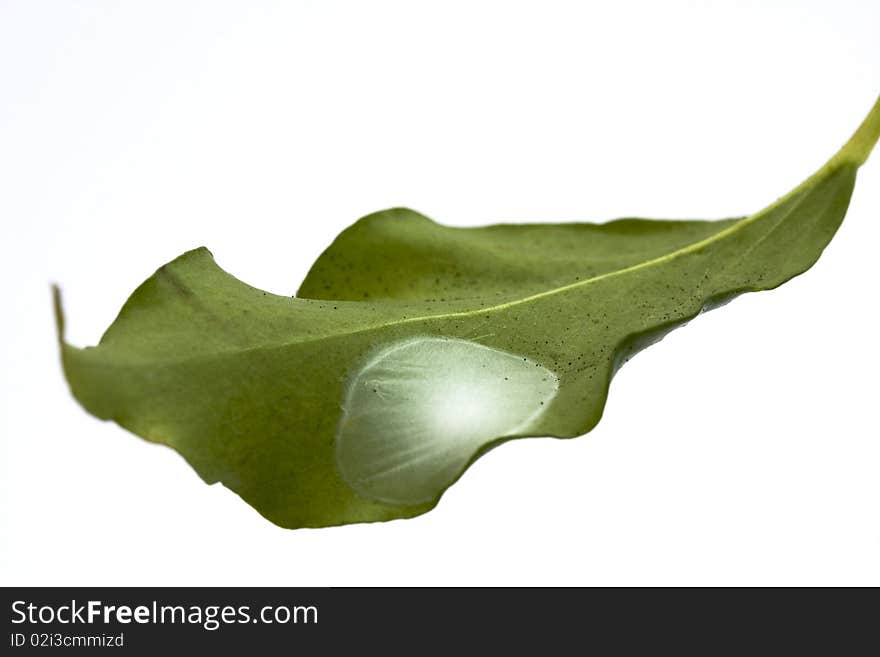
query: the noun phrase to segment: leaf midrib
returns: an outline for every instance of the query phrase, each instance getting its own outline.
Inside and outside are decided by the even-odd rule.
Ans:
[[[652,259],[576,282],[491,306],[470,310],[428,315],[420,315],[323,335],[277,343],[268,343],[250,347],[221,350],[206,354],[158,360],[153,356],[148,361],[153,364],[161,363],[165,365],[188,363],[228,356],[259,352],[299,345],[313,344],[338,338],[361,334],[391,326],[397,326],[427,321],[460,318],[497,312],[526,303],[583,288],[601,281],[660,265],[713,244],[762,219],[769,213],[805,190],[807,186],[814,184],[817,176],[830,172],[828,168],[824,168],[790,192],[759,212],[749,216],[713,235]],[[768,234],[788,219],[803,200],[799,198],[778,222],[768,226]],[[122,366],[136,366],[143,363],[132,361]]]
[[[740,220],[731,226],[718,232],[707,238],[697,241],[658,257],[578,281],[491,306],[484,306],[477,309],[411,317],[342,333],[348,335],[392,325],[398,325],[429,320],[463,317],[494,312],[583,287],[614,277],[662,264],[715,243],[763,218],[767,214],[795,196],[808,183],[813,181],[814,177],[810,179],[763,210]],[[802,200],[798,200],[790,210],[776,223],[769,227],[768,233],[774,230],[787,219],[799,205]],[[333,337],[341,334],[333,334],[325,337]],[[326,339],[323,336],[314,340]]]

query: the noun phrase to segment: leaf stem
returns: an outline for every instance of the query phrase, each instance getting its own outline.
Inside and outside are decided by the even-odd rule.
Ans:
[[[867,159],[873,148],[880,138],[880,96],[857,130],[829,163],[829,166],[835,166],[847,163],[861,166]]]

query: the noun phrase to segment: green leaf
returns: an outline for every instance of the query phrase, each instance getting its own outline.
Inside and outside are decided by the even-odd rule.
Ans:
[[[314,264],[296,298],[276,296],[248,286],[219,268],[206,248],[192,250],[160,268],[133,293],[96,347],[78,349],[64,342],[60,295],[56,292],[56,311],[64,370],[74,396],[93,415],[116,422],[145,439],[175,448],[208,483],[223,482],[270,520],[285,527],[321,526],[409,517],[427,511],[477,456],[507,439],[529,436],[575,437],[591,430],[600,418],[613,372],[632,354],[703,311],[744,292],[771,289],[811,267],[836,231],[847,209],[856,174],[880,134],[880,100],[847,145],[810,179],[765,209],[745,218],[709,222],[626,219],[603,224],[546,224],[451,228],[404,208],[369,215],[344,231]]]

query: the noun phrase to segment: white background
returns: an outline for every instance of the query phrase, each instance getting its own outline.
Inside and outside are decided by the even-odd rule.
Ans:
[[[70,397],[60,371],[50,309],[49,282],[63,284],[72,343],[94,344],[131,291],[158,266],[190,248],[207,244],[222,267],[250,284],[291,295],[318,254],[342,228],[369,211],[405,204],[450,225],[537,220],[603,220],[621,216],[715,218],[755,212],[805,178],[846,140],[880,92],[880,8],[876,2],[435,2],[41,2],[1,0],[0,15],[0,217],[2,224],[2,561],[0,583],[29,585],[658,584],[880,584],[880,437],[877,430],[876,254],[880,240],[880,156],[862,168],[847,220],[817,266],[778,290],[744,297],[682,328],[629,363],[614,380],[604,419],[589,436],[569,441],[533,440],[510,443],[479,461],[431,512],[417,519],[320,530],[287,531],[273,526],[225,488],[205,485],[179,455],[87,415]]]

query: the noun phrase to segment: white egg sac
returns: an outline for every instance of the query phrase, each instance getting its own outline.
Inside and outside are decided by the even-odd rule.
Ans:
[[[418,504],[434,500],[460,473],[481,447],[501,437],[526,434],[546,409],[559,388],[556,374],[527,358],[462,339],[425,337],[400,341],[378,352],[350,380],[336,439],[337,464],[344,480],[361,496],[393,504]]]

